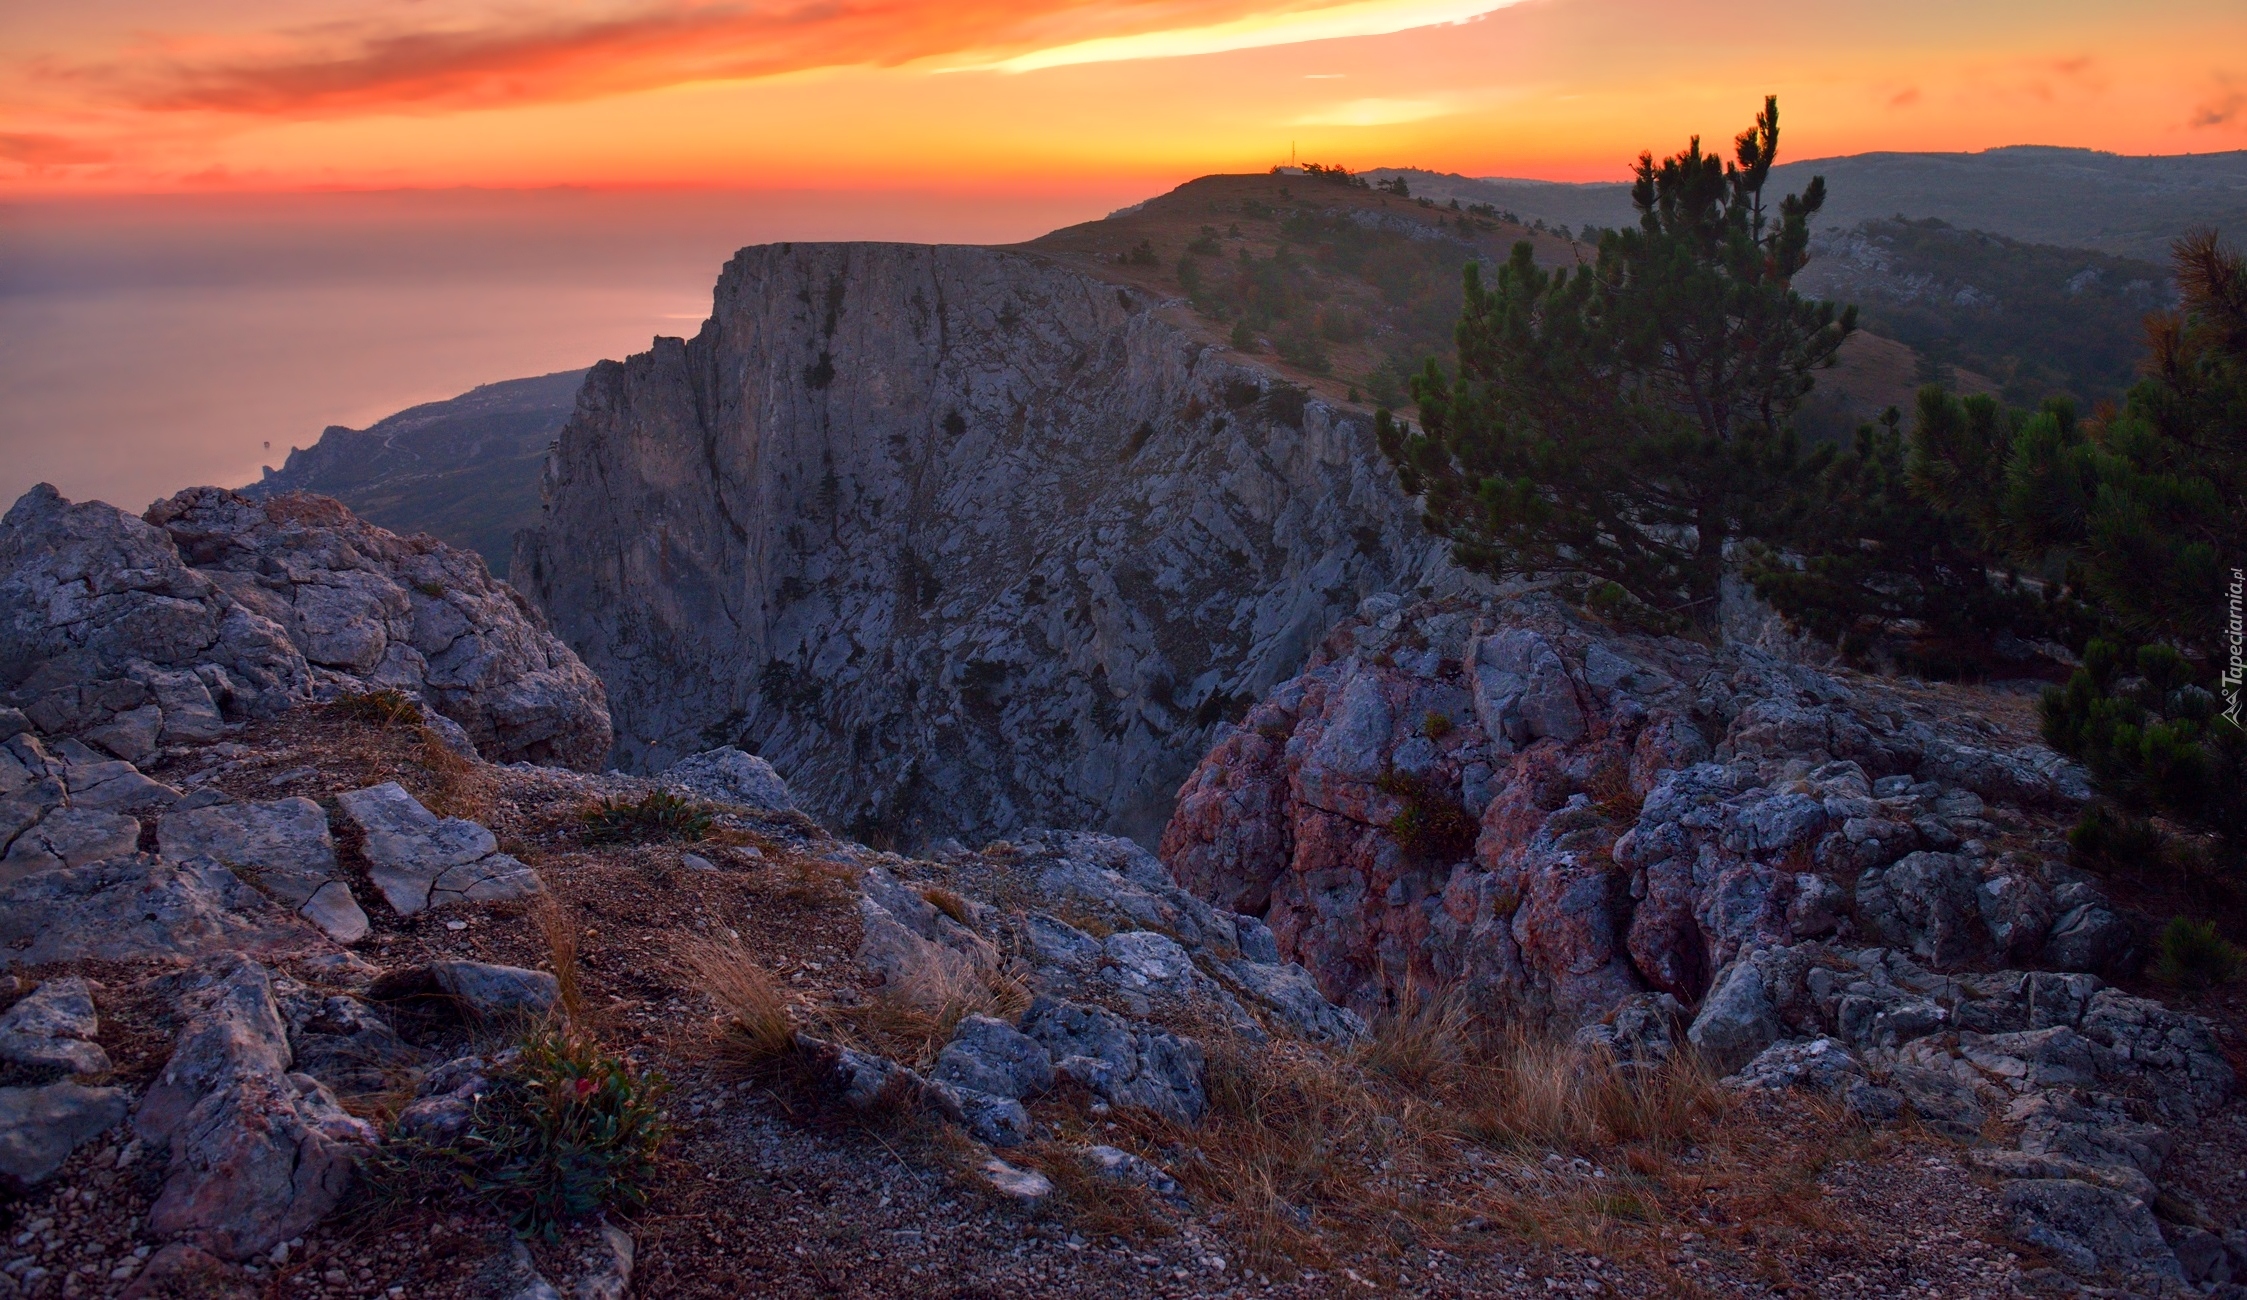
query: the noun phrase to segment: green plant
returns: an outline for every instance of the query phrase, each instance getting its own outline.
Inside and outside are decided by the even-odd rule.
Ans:
[[[1454,729],[1454,724],[1449,715],[1439,710],[1430,710],[1424,717],[1421,728],[1423,735],[1433,740],[1439,740],[1450,734]]]
[[[1234,349],[1247,353],[1254,353],[1261,350],[1255,330],[1245,317],[1235,323],[1230,335],[1230,344]]]
[[[387,726],[398,723],[419,724],[425,719],[422,708],[412,697],[399,690],[386,688],[341,695],[328,706],[329,710],[348,719]]]
[[[2230,982],[2238,977],[2247,958],[2238,947],[2221,937],[2213,921],[2196,921],[2179,915],[2169,922],[2160,936],[2159,953],[2154,971],[2156,978],[2179,987],[2197,989]]]
[[[1472,853],[1479,828],[1474,818],[1454,798],[1419,778],[1391,770],[1376,780],[1376,788],[1399,799],[1402,805],[1388,826],[1389,833],[1408,854],[1427,861],[1444,862],[1460,861]]]
[[[637,1209],[646,1205],[655,1174],[657,1152],[669,1133],[657,1103],[667,1086],[659,1074],[637,1071],[590,1038],[568,1030],[547,1030],[523,1042],[518,1063],[495,1079],[493,1090],[478,1099],[469,1129],[459,1150],[477,1188],[509,1214],[518,1235],[556,1238],[565,1224],[607,1210]]]
[[[631,803],[607,798],[580,813],[583,825],[582,838],[587,845],[652,843],[699,840],[708,833],[713,819],[710,810],[698,803],[666,791],[654,791]]]
[[[1424,428],[1375,430],[1407,493],[1426,496],[1425,521],[1466,567],[1494,574],[1581,572],[1616,583],[1646,604],[1715,626],[1726,541],[1756,534],[1795,474],[1794,411],[1854,328],[1854,313],[1800,297],[1791,282],[1808,260],[1810,219],[1825,202],[1823,179],[1775,203],[1764,196],[1779,139],[1776,101],[1768,98],[1753,127],[1736,137],[1733,162],[1702,151],[1698,140],[1662,163],[1641,154],[1631,196],[1642,218],[1634,229],[1602,232],[1595,265],[1549,272],[1537,265],[1533,244],[1519,242],[1487,288],[1477,262],[1463,267],[1464,305],[1456,329],[1459,371],[1456,381],[1432,364],[1413,384]]]

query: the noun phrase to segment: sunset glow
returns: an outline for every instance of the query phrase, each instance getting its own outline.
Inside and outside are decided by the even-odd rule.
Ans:
[[[1820,0],[1768,11],[1697,0],[855,0],[816,5],[770,0],[615,0],[599,5],[450,0],[408,5],[338,0],[318,6],[257,0],[223,6],[125,0],[101,6],[11,6],[0,20],[0,184],[15,192],[579,185],[816,186],[938,185],[997,192],[1109,187],[1128,177],[1154,187],[1206,171],[1259,169],[1287,157],[1566,179],[1613,177],[1638,149],[1676,147],[1686,134],[1730,135],[1767,91],[1783,96],[1792,156],[2056,142],[2133,153],[2203,152],[2247,147],[2247,10],[2223,0],[2162,0],[2141,4],[1905,1],[1875,7]]]

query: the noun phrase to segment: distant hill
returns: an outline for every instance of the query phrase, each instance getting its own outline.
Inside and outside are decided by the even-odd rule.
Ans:
[[[1828,232],[1813,242],[1813,260],[1796,282],[1806,294],[1859,304],[1864,327],[1906,343],[1920,355],[1919,379],[1946,379],[1945,370],[1962,367],[1987,376],[2006,400],[2026,407],[2054,394],[2071,395],[2083,406],[2117,398],[2133,382],[2146,346],[2142,322],[2147,313],[2174,304],[2175,290],[2165,265],[2085,249],[2054,247],[1956,227],[1936,218],[1869,220],[1843,232]]]
[[[572,411],[583,369],[483,385],[452,399],[415,406],[360,429],[330,425],[312,447],[292,450],[281,469],[266,468],[263,478],[243,491],[257,497],[302,489],[336,497],[363,518],[399,533],[425,533],[480,553],[495,574],[505,576],[515,530],[535,522],[539,511],[537,479],[545,453]]]
[[[1847,229],[1867,220],[1898,216],[1931,218],[2028,242],[2096,250],[2122,256],[2165,262],[2170,242],[2189,229],[2208,225],[2247,238],[2247,151],[2169,156],[2126,156],[2089,150],[2016,145],[1974,153],[1872,153],[1783,164],[1774,170],[1773,186],[1784,192],[1800,191],[1814,174],[1825,176],[1830,196],[1818,227]],[[1447,201],[1488,203],[1526,222],[1568,227],[1617,226],[1634,220],[1626,182],[1571,184],[1497,177],[1474,178],[1408,169],[1381,169],[1367,174],[1376,178],[1405,177],[1412,192]]]

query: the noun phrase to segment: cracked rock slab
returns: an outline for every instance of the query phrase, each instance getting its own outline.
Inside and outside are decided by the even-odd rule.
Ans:
[[[460,818],[437,818],[394,781],[338,795],[343,811],[363,833],[370,876],[394,911],[403,917],[446,906],[526,897],[540,892],[542,887],[533,869],[497,849],[496,837],[484,826]]]
[[[159,843],[164,856],[176,858],[204,855],[222,862],[277,901],[291,907],[339,943],[349,944],[365,937],[370,925],[338,867],[326,816],[315,802],[301,797],[264,802],[224,804],[170,813],[159,826]]]

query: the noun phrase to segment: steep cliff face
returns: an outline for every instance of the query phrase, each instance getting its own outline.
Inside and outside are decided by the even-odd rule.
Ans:
[[[1293,672],[1328,627],[1372,591],[1453,582],[1374,449],[1367,422],[1210,346],[1182,310],[1031,253],[966,247],[795,244],[746,248],[726,267],[702,332],[593,369],[544,476],[542,523],[518,536],[513,575],[609,686],[620,766],[646,771],[715,744],[734,743],[770,758],[812,811],[867,834],[916,840],[1044,823],[1153,835],[1216,726]]]

